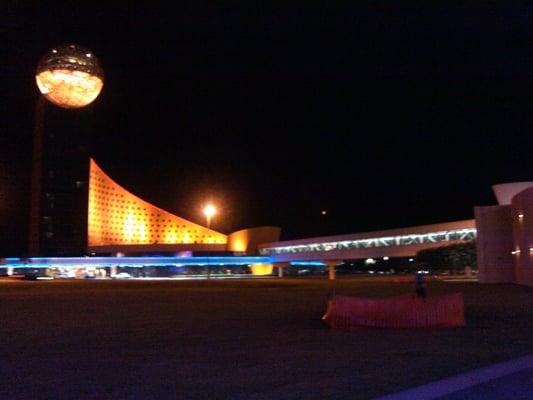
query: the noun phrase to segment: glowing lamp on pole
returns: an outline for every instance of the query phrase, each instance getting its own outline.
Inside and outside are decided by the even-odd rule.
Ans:
[[[209,244],[210,228],[211,219],[216,213],[216,208],[211,204],[209,204],[204,207],[203,212],[206,218],[208,233],[208,242]],[[207,279],[210,279],[211,272],[210,270],[209,257],[209,253],[208,253],[207,274]]]
[[[209,231],[210,229],[211,219],[216,213],[216,208],[211,204],[209,204],[204,207],[203,212],[206,218],[207,226],[208,230],[208,234],[210,233]]]

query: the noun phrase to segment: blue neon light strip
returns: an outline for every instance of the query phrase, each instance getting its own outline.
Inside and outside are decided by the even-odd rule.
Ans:
[[[0,261],[0,268],[14,267],[15,268],[52,268],[63,267],[67,268],[86,267],[101,267],[122,266],[135,267],[152,266],[156,267],[173,266],[203,266],[210,265],[214,266],[237,265],[263,264],[272,262],[271,257],[64,257],[51,257],[49,258],[38,257],[29,259],[15,258],[6,258],[2,264]]]
[[[293,261],[289,263],[293,266],[326,266],[326,264],[322,262],[314,261]]]

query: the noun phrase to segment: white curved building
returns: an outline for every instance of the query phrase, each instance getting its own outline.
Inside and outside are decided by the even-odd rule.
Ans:
[[[477,231],[477,254],[480,283],[493,283],[506,282],[533,285],[533,182],[519,182],[506,184],[494,185],[493,189],[500,205],[493,206],[475,207],[475,216]]]

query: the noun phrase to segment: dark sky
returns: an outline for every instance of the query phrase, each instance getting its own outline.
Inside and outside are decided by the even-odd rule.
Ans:
[[[25,236],[34,104],[38,95],[34,80],[35,67],[42,54],[58,44],[73,42],[88,48],[98,56],[105,71],[105,88],[93,105],[95,159],[113,178],[138,196],[192,221],[204,223],[199,206],[209,196],[222,208],[212,227],[226,233],[249,226],[280,225],[285,239],[316,235],[345,233],[473,218],[473,206],[495,203],[490,186],[497,183],[532,179],[533,145],[529,134],[533,117],[533,9],[489,6],[413,8],[399,5],[303,6],[274,7],[256,4],[233,6],[192,1],[192,5],[160,6],[155,3],[111,7],[85,6],[60,7],[21,1],[3,3],[0,14],[1,44],[0,216],[2,253],[19,252]]]

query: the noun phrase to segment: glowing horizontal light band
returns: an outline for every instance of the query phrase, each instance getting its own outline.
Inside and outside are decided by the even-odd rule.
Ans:
[[[363,239],[326,242],[287,246],[271,247],[260,249],[260,254],[265,256],[269,255],[293,253],[316,252],[324,252],[338,250],[347,250],[365,248],[385,247],[435,243],[458,240],[466,241],[474,239],[476,235],[476,229],[471,228],[467,229],[463,229],[434,232],[422,234],[414,234]]]
[[[12,258],[0,260],[0,268],[14,267],[15,268],[63,268],[92,267],[99,268],[115,266],[133,267],[154,266],[152,267],[179,266],[232,265],[245,265],[271,263],[270,257],[68,257],[62,258],[58,257],[44,258],[37,258]]]
[[[290,262],[291,267],[292,266],[326,266],[326,264],[322,262],[314,261],[294,261]]]

